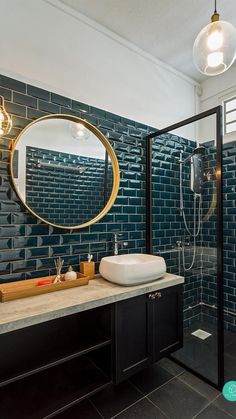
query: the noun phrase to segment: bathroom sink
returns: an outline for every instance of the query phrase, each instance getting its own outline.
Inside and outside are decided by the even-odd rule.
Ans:
[[[145,254],[124,254],[126,255],[110,256],[102,258],[100,263],[99,270],[100,273],[103,278],[111,282],[121,285],[127,286],[131,286],[145,283],[153,281],[162,277],[166,272],[166,266],[165,261],[162,257]]]

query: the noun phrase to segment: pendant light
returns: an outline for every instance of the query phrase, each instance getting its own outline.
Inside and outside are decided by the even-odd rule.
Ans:
[[[226,71],[234,62],[236,55],[236,29],[231,23],[219,20],[219,15],[216,8],[216,0],[215,1],[215,9],[211,19],[211,23],[202,29],[195,40],[193,48],[193,55],[194,63],[198,70],[205,75],[212,76],[220,74]]]
[[[3,96],[0,96],[0,137],[1,137],[8,134],[10,131],[12,127],[12,121],[9,115],[6,111],[4,105],[4,100]]]

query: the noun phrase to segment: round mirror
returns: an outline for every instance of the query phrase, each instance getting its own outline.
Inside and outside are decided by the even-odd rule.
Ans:
[[[11,157],[11,174],[16,192],[27,209],[42,221],[54,226],[67,229],[76,229],[85,227],[98,221],[107,213],[114,203],[118,192],[120,176],[118,162],[114,151],[106,138],[98,129],[82,119],[69,115],[48,115],[37,120],[28,125],[20,134],[15,141]]]

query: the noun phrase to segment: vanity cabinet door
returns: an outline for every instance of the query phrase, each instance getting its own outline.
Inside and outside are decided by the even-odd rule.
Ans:
[[[114,372],[113,379],[115,383],[121,382],[150,364],[152,360],[152,338],[153,326],[152,305],[150,300],[147,295],[142,295],[140,296],[121,301],[114,304],[114,320],[113,324],[114,330]]]
[[[161,358],[172,353],[183,346],[183,298],[182,285],[175,286],[160,290],[155,293],[155,300],[153,300],[153,321],[154,325],[153,336],[154,343],[153,354],[153,361],[155,362]]]

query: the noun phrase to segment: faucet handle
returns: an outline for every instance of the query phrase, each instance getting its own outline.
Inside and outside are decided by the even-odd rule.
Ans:
[[[113,236],[114,236],[120,237],[124,234],[118,231],[116,232],[112,232]]]

